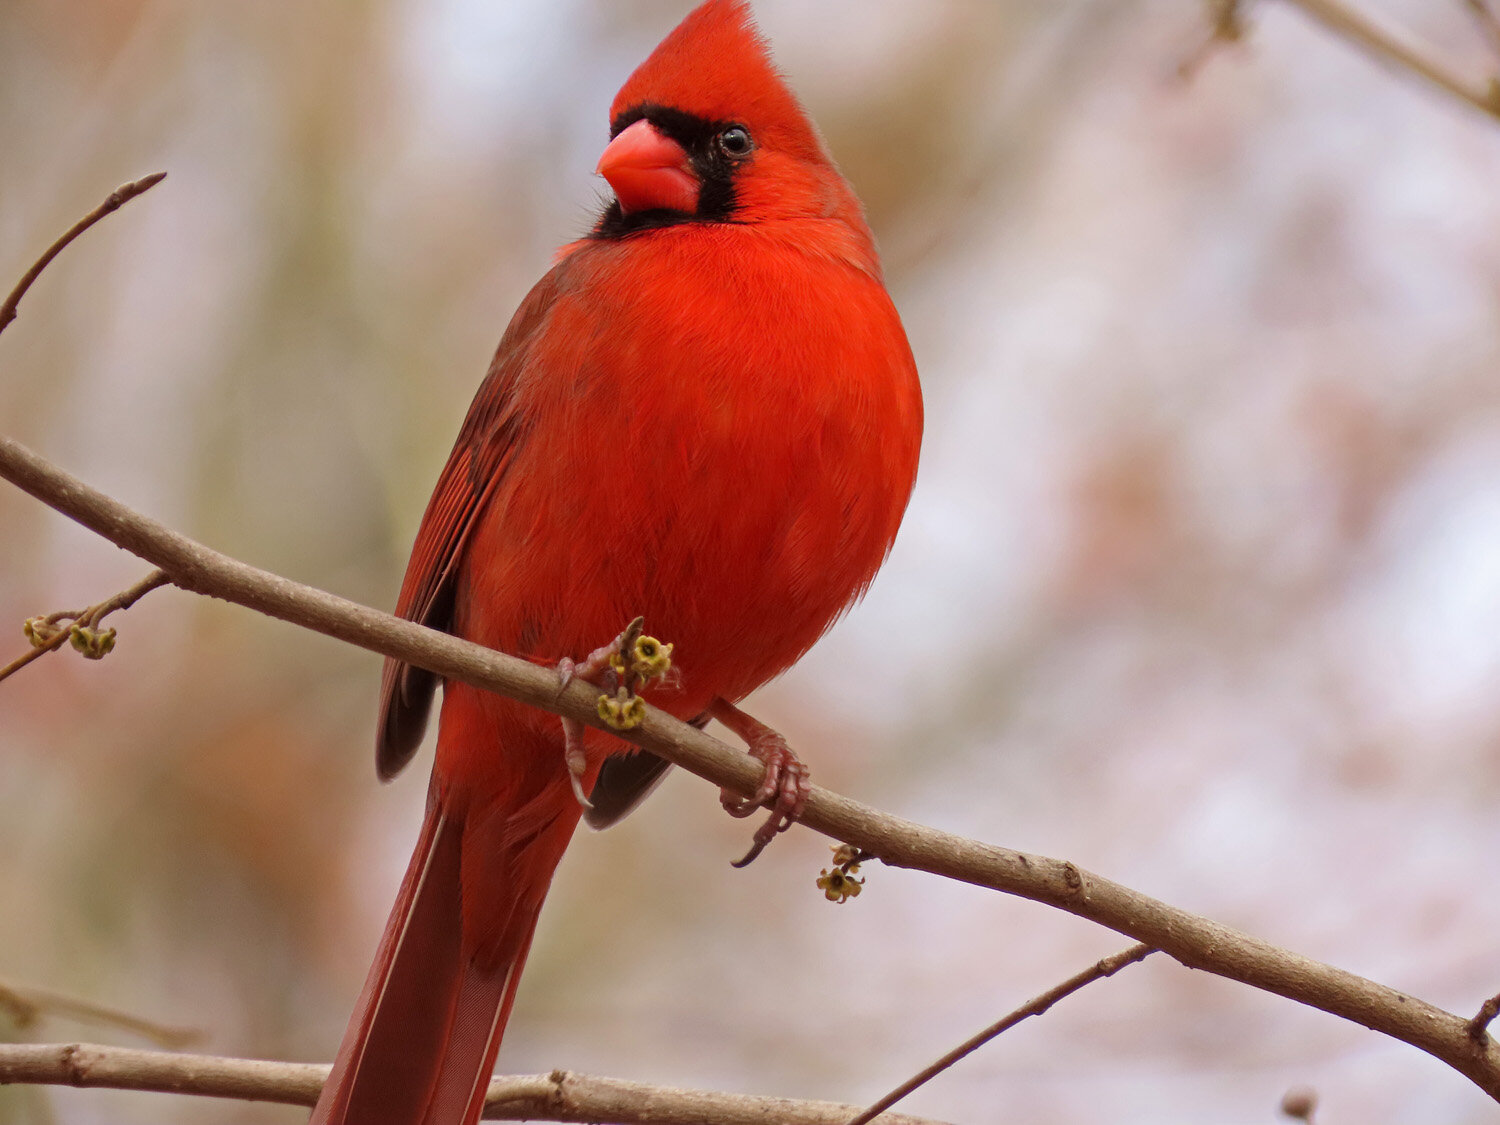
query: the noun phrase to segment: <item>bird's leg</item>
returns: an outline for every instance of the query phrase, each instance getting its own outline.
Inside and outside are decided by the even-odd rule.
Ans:
[[[565,656],[558,662],[559,690],[565,689],[575,677],[604,688],[610,693],[599,696],[597,713],[605,723],[617,730],[628,730],[638,726],[644,717],[644,702],[634,690],[654,678],[667,676],[671,669],[672,646],[642,634],[643,618],[637,617],[614,640],[592,652],[580,664]],[[582,781],[587,765],[583,743],[584,725],[577,720],[564,717],[561,721],[564,735],[564,760],[575,796],[582,808],[591,809]]]
[[[778,833],[785,831],[800,816],[811,789],[808,770],[780,734],[721,697],[709,706],[709,713],[745,741],[749,753],[764,764],[765,770],[760,786],[754,796],[747,799],[728,789],[721,789],[721,804],[730,815],[742,818],[752,815],[758,807],[770,806],[771,814],[755,833],[750,851],[732,866],[744,867],[754,860]]]
[[[565,689],[575,677],[596,684],[603,673],[610,672],[611,658],[619,653],[639,635],[643,620],[637,618],[611,642],[594,650],[580,663],[564,656],[558,663],[559,691]],[[564,738],[564,762],[575,797],[582,808],[591,809],[592,805],[583,789],[583,778],[587,764],[583,743],[584,725],[576,719],[563,717],[561,721]]]
[[[560,659],[558,666],[560,689],[565,689],[576,676],[586,682],[597,684],[599,675],[607,670],[613,670],[613,658],[617,656],[624,658],[641,634],[644,619],[639,617],[631,622],[616,638],[594,650],[580,664],[567,657]]]
[[[592,809],[592,804],[583,788],[583,778],[587,764],[583,745],[584,725],[576,719],[563,717],[561,721],[564,737],[564,761],[574,795],[580,806],[586,810]]]

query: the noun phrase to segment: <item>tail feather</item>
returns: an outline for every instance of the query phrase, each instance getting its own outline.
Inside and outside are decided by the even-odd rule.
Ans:
[[[486,965],[463,949],[461,878],[463,820],[445,810],[435,788],[431,791],[421,833],[360,998],[311,1121],[311,1125],[448,1125],[478,1121],[491,1071],[536,920],[536,911],[514,920],[527,928],[515,947],[519,953],[505,962]]]
[[[442,1125],[456,1121],[471,1123],[479,1121],[500,1041],[512,1006],[530,941],[529,930],[515,959],[501,969],[485,973],[473,961],[460,987],[454,1011],[450,1046],[424,1117],[424,1125]]]

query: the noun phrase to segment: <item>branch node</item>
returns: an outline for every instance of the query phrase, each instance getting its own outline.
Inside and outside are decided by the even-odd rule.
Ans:
[[[1486,1045],[1489,1037],[1489,1027],[1500,1014],[1500,993],[1486,1000],[1475,1015],[1465,1026],[1466,1033],[1473,1042],[1481,1047]]]
[[[1063,863],[1063,882],[1068,896],[1077,896],[1084,888],[1084,878],[1079,868],[1069,860]]]
[[[82,1052],[82,1045],[78,1043],[69,1043],[63,1047],[60,1057],[60,1066],[69,1084],[78,1087],[84,1087],[87,1083],[87,1077],[86,1068],[79,1061],[79,1057]]]

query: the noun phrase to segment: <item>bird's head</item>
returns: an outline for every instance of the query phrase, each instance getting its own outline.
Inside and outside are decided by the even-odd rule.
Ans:
[[[817,130],[775,66],[743,0],[705,0],[682,21],[628,79],[611,106],[611,139],[596,168],[616,193],[600,221],[595,237],[610,237],[684,223],[752,223],[785,218],[834,217],[864,228],[859,204],[833,164]]]

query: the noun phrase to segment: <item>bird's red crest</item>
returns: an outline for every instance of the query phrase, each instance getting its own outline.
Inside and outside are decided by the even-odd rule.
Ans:
[[[817,163],[829,160],[818,131],[772,61],[766,43],[755,26],[747,0],[707,0],[692,11],[631,75],[610,106],[611,122],[638,105],[651,104],[672,108],[709,121],[738,122],[749,125],[765,142],[786,154]]]

